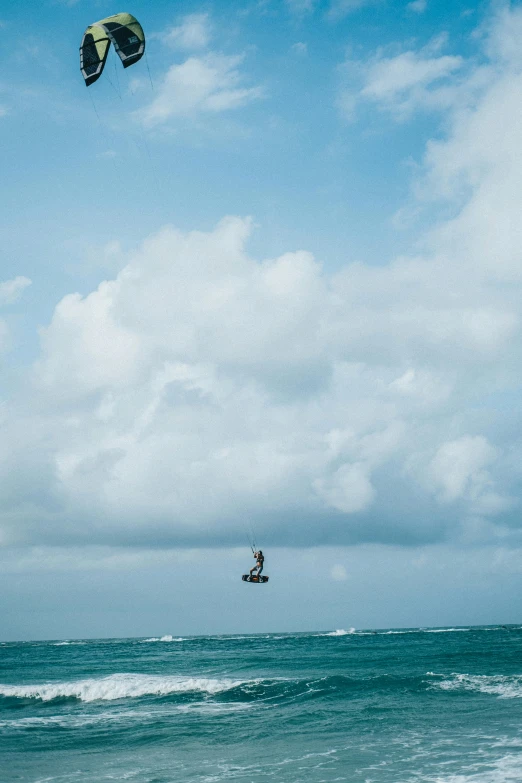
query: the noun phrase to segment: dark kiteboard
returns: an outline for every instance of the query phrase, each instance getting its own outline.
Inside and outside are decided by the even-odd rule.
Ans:
[[[256,575],[252,576],[249,574],[245,574],[243,575],[242,576],[242,580],[246,582],[257,583],[264,583],[268,582],[269,578],[268,576],[262,576],[264,575],[258,576]]]

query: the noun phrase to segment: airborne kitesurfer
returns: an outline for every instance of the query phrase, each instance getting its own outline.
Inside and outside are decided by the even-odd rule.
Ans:
[[[261,550],[256,551],[258,552],[254,552],[254,556],[256,560],[255,566],[250,569],[250,576],[252,576],[254,571],[257,571],[258,578],[262,572],[264,564],[264,556]]]

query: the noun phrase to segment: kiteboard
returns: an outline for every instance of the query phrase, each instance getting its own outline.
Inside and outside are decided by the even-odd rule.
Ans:
[[[262,576],[264,575],[258,576],[256,575],[252,576],[249,574],[245,574],[243,575],[242,576],[242,580],[246,582],[259,583],[264,583],[268,582],[269,578],[268,576]]]

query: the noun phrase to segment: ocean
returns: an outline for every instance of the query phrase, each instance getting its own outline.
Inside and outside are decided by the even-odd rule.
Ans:
[[[350,630],[183,638],[169,634],[162,637],[10,643],[0,644],[0,782],[45,783],[124,781],[135,783],[341,783],[501,783],[522,780],[522,626],[430,629]]]

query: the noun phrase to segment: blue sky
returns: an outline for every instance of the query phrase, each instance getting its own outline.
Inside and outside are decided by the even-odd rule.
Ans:
[[[124,9],[99,2],[0,2],[0,130],[2,165],[0,188],[0,559],[5,638],[251,631],[253,611],[262,630],[520,621],[520,360],[522,77],[521,4],[375,0],[137,3]],[[123,9],[134,14],[146,29],[147,57],[125,71],[112,51],[101,79],[86,90],[79,70],[78,47],[86,25]],[[267,554],[271,593],[248,595],[237,578],[250,562],[245,531],[252,524]],[[162,583],[172,596],[180,583],[191,601],[157,600]],[[131,612],[124,596],[138,588]]]

